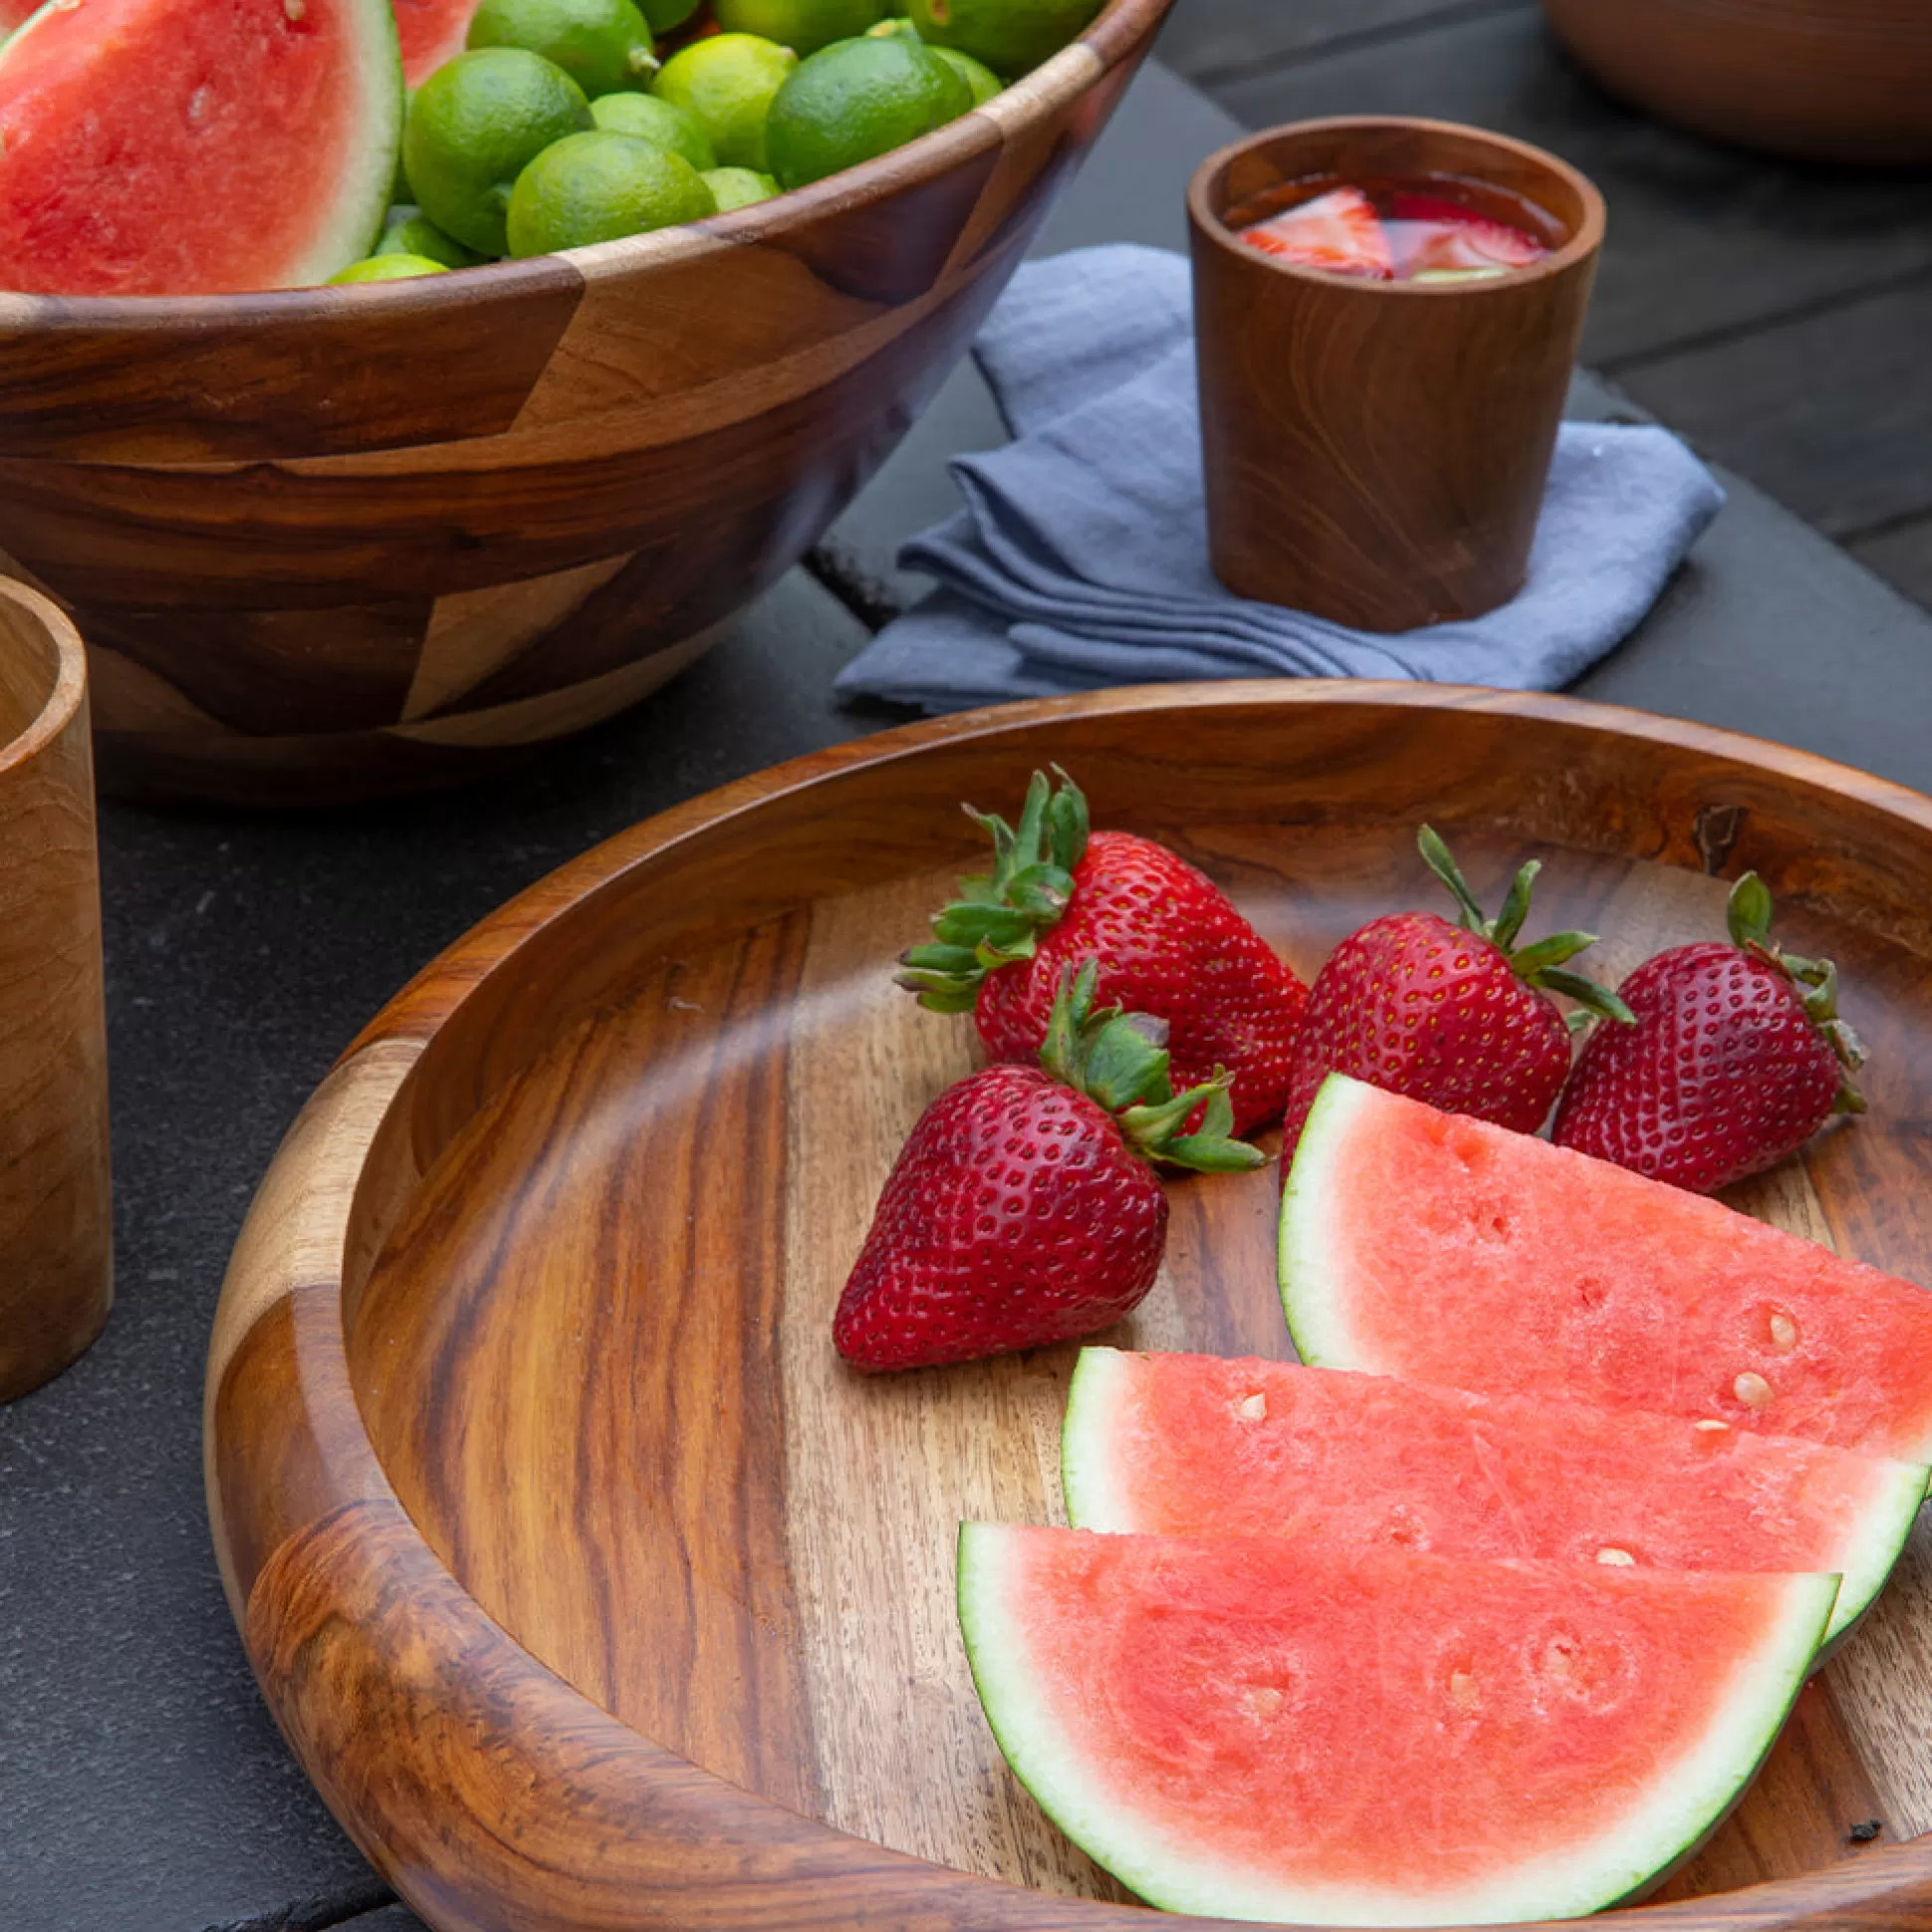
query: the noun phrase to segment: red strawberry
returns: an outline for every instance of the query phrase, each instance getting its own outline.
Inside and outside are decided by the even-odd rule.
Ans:
[[[1091,961],[1098,967],[1097,1001],[1162,1021],[1176,1087],[1208,1083],[1220,1066],[1231,1070],[1234,1131],[1243,1133],[1281,1113],[1308,989],[1209,879],[1166,848],[1140,837],[1114,832],[1089,833],[1086,800],[1064,773],[1058,793],[1036,772],[1017,831],[997,817],[969,812],[993,837],[996,853],[993,875],[960,880],[961,897],[932,921],[937,941],[908,951],[900,981],[936,1012],[974,1011],[981,1039],[995,1060],[1032,1062],[1040,1051],[1058,988],[1067,970]]]
[[[1451,1111],[1533,1133],[1547,1116],[1570,1068],[1571,1023],[1541,988],[1554,989],[1613,1018],[1628,1019],[1617,998],[1561,966],[1595,941],[1593,935],[1569,931],[1517,949],[1540,864],[1532,860],[1518,872],[1499,918],[1486,920],[1441,839],[1425,826],[1417,837],[1422,855],[1463,907],[1460,926],[1433,914],[1407,913],[1377,919],[1342,941],[1316,978],[1297,1055],[1285,1123],[1284,1169],[1322,1081],[1337,1072]]]
[[[1248,246],[1308,268],[1370,279],[1389,280],[1393,273],[1389,244],[1372,204],[1358,188],[1340,187],[1241,230],[1240,239]]]
[[[1635,968],[1619,991],[1636,1018],[1635,1027],[1602,1030],[1585,1045],[1554,1127],[1558,1143],[1693,1191],[1710,1192],[1773,1165],[1802,1145],[1836,1112],[1865,1109],[1848,1077],[1865,1060],[1861,1044],[1835,1011],[1836,977],[1833,964],[1786,955],[1769,941],[1772,895],[1755,873],[1747,873],[1732,890],[1727,916],[1732,943],[1704,942],[1668,949]]]
[[[1092,1011],[1094,974],[1090,966],[1057,1001],[1042,1067],[995,1066],[949,1087],[920,1116],[885,1185],[869,1233],[840,1301],[833,1328],[838,1352],[863,1370],[899,1369],[970,1358],[1078,1337],[1116,1322],[1143,1298],[1155,1279],[1164,1244],[1169,1207],[1148,1163],[1153,1158],[1215,1172],[1257,1166],[1263,1156],[1231,1137],[1226,1075],[1200,1088],[1172,1095],[1156,1028],[1140,1017]],[[1188,1115],[1203,1107],[1206,1119],[1192,1136],[1180,1131]]]

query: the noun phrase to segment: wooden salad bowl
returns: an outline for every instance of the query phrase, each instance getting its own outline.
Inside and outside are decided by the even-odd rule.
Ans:
[[[1083,38],[976,112],[899,150],[802,191],[708,221],[553,257],[386,285],[188,300],[0,297],[0,565],[65,604],[90,644],[98,762],[105,789],[266,803],[325,803],[461,781],[512,750],[577,730],[634,703],[692,660],[812,546],[895,444],[963,353],[1073,171],[1108,120],[1173,0],[1112,0]]]
[[[1544,0],[1545,11],[1560,37],[1609,90],[1647,111],[1717,139],[1814,160],[1901,165],[1932,163],[1932,10],[1921,0]]]
[[[1657,945],[1721,930],[1725,874],[1755,866],[1780,894],[1781,931],[1808,954],[1827,939],[1844,972],[1844,1007],[1870,1043],[1869,1113],[1732,1198],[1782,1224],[1923,1281],[1932,1255],[1926,1116],[1932,1074],[1932,801],[1839,766],[1734,735],[1560,698],[1404,684],[1273,682],[1117,691],[926,723],[805,759],[693,802],[618,837],[517,898],[433,963],[358,1038],[292,1128],[249,1214],[221,1297],[206,1382],[208,1500],[226,1590],[266,1697],[317,1789],[388,1881],[440,1932],[771,1932],[860,1926],[903,1932],[1135,1932],[1148,1918],[1049,1824],[1005,1768],[977,1705],[954,1621],[952,1539],[960,1518],[1045,1522],[1057,1515],[1057,1428],[1074,1345],[946,1369],[865,1379],[837,1361],[830,1316],[893,1157],[924,1102],[975,1063],[971,1021],[925,1014],[891,984],[891,965],[980,841],[956,802],[1017,805],[1031,770],[1059,761],[1089,791],[1096,821],[1161,836],[1212,872],[1305,973],[1366,916],[1434,900],[1413,844],[1425,815],[1451,838],[1483,892],[1528,852],[1546,859],[1537,919],[1616,934],[1591,959],[1612,980]],[[1919,1928],[1932,1916],[1932,1839],[1896,1843],[1932,1826],[1932,1543],[1919,1531],[1882,1600],[1811,1685],[1742,1808],[1653,1904],[1606,1920],[1628,1932]],[[1112,1342],[1286,1356],[1272,1270],[1276,1177],[1177,1180],[1164,1277]]]

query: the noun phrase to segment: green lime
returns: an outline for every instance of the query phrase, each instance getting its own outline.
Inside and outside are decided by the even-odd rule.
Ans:
[[[689,110],[656,95],[613,94],[593,101],[590,108],[597,127],[653,141],[679,154],[700,172],[718,165],[711,138],[702,121]]]
[[[776,180],[772,175],[738,167],[722,167],[704,171],[702,178],[712,191],[720,213],[730,212],[774,197],[781,191]]]
[[[1072,42],[1100,11],[1105,0],[911,0],[909,15],[924,41],[966,53],[1003,76],[1014,77],[1030,71]]]
[[[948,46],[935,46],[929,51],[949,65],[965,79],[972,93],[974,106],[978,107],[1002,92],[1004,85],[999,76],[983,63],[970,55]]]
[[[477,265],[484,258],[444,232],[413,206],[391,208],[387,225],[373,253],[375,257],[402,255],[428,259],[449,269]]]
[[[404,149],[409,175],[424,214],[448,234],[486,255],[501,256],[509,252],[505,223],[512,187],[527,165],[556,140],[593,125],[588,100],[575,81],[554,64],[527,50],[500,48],[464,53],[432,74],[419,90],[404,129]]]
[[[646,85],[657,70],[651,29],[633,0],[482,0],[468,29],[468,48],[520,48],[544,57],[568,72],[590,98]]]
[[[418,278],[448,272],[448,265],[422,256],[402,253],[388,253],[375,256],[351,264],[330,278],[331,285],[349,285]]]
[[[715,200],[698,171],[681,156],[652,141],[603,129],[571,135],[544,150],[519,176],[508,210],[510,253],[521,258],[595,244],[703,218],[715,212]]]
[[[766,121],[773,100],[799,63],[791,49],[761,38],[743,34],[721,34],[694,42],[667,61],[653,85],[653,93],[693,112],[708,129],[721,164],[767,170]]]
[[[887,16],[866,30],[866,38],[892,38],[897,37],[917,39],[917,31],[902,14]]]
[[[788,46],[803,58],[839,40],[863,34],[886,14],[886,0],[713,0],[713,13],[722,29],[752,34]]]
[[[895,148],[971,111],[972,93],[964,78],[915,39],[892,37],[854,39],[838,43],[804,61],[773,102],[767,130],[771,170],[787,190],[804,186]]]
[[[701,0],[637,0],[654,35],[664,35],[681,26],[698,10]]]

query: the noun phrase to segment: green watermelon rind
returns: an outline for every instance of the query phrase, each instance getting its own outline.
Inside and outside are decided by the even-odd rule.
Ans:
[[[1140,1898],[1165,1910],[1238,1920],[1379,1927],[1508,1923],[1578,1917],[1639,1897],[1701,1844],[1729,1811],[1766,1758],[1811,1671],[1840,1580],[1831,1574],[1790,1575],[1785,1613],[1770,1635],[1741,1665],[1720,1714],[1688,1756],[1650,1790],[1638,1811],[1614,1820],[1593,1844],[1565,1846],[1539,1869],[1525,1858],[1506,1864],[1482,1884],[1421,1895],[1394,1889],[1267,1883],[1163,1846],[1158,1821],[1114,1804],[1087,1777],[1050,1717],[1051,1703],[1002,1600],[1004,1526],[962,1523],[958,1539],[957,1604],[964,1646],[983,1710],[1007,1763],[1047,1815],[1071,1840]]]
[[[1353,1336],[1346,1319],[1347,1294],[1328,1260],[1334,1248],[1327,1220],[1339,1193],[1333,1176],[1360,1108],[1373,1103],[1377,1089],[1342,1075],[1330,1075],[1319,1089],[1299,1140],[1283,1194],[1278,1252],[1278,1285],[1285,1317],[1299,1357],[1310,1365],[1384,1374],[1399,1372]],[[1932,1465],[1900,1459],[1889,1461],[1895,1476],[1847,1554],[1840,1598],[1823,1641],[1833,1650],[1883,1588],[1932,1486]]]
[[[1061,1437],[1062,1489],[1068,1521],[1072,1528],[1104,1534],[1135,1533],[1143,1528],[1118,1492],[1110,1449],[1128,1352],[1091,1345],[1081,1350],[1069,1387]],[[1932,1485],[1932,1466],[1868,1457],[1883,1474],[1872,1501],[1839,1550],[1842,1584],[1825,1634],[1820,1660],[1834,1649],[1880,1593],[1897,1562]]]
[[[362,49],[361,76],[367,136],[338,178],[337,190],[312,240],[293,264],[278,265],[277,279],[264,281],[261,288],[304,288],[325,284],[340,270],[367,256],[380,235],[394,181],[402,131],[404,98],[400,48],[391,0],[337,0],[356,27],[355,42]],[[0,42],[0,66],[42,24],[71,12],[70,0],[50,0]]]

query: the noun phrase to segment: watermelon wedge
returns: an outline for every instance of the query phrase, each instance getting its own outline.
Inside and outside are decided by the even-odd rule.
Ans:
[[[1829,1575],[1721,1575],[1518,1561],[1477,1562],[1314,1539],[1189,1540],[967,1524],[960,1533],[958,1590],[963,1637],[989,1723],[1013,1770],[1069,1837],[1140,1896],[1166,1908],[1222,1917],[1346,1925],[1486,1924],[1579,1915],[1639,1892],[1697,1844],[1747,1785],[1801,1687],[1838,1586]]]
[[[1679,1570],[1841,1572],[1843,1579],[1825,1638],[1833,1642],[1878,1594],[1920,1510],[1932,1469],[1673,1418],[1532,1397],[1485,1396],[1425,1384],[1272,1361],[1084,1348],[1069,1391],[1062,1443],[1066,1511],[1078,1530],[1213,1538],[1315,1533],[1361,1547],[1395,1546],[1466,1558],[1525,1557]]]
[[[392,0],[406,86],[414,90],[432,73],[465,50],[468,28],[482,0]]]
[[[1279,1258],[1281,1299],[1304,1361],[1504,1394],[1534,1392],[1620,1409],[1647,1409],[1913,1463],[1932,1462],[1932,1294],[1701,1198],[1574,1152],[1332,1075],[1317,1095],[1284,1191]]]
[[[0,0],[0,34],[8,34],[21,25],[37,8],[38,0]]]
[[[51,0],[0,47],[0,278],[15,291],[86,296],[197,295],[317,284],[368,251],[380,227],[395,169],[403,98],[394,23],[387,0]]]

